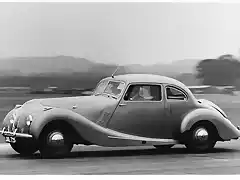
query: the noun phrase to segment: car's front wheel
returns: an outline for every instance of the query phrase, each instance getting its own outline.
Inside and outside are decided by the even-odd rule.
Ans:
[[[215,128],[212,124],[208,123],[203,123],[193,126],[188,134],[187,139],[187,143],[186,141],[185,145],[190,151],[197,152],[207,152],[214,148],[214,147],[216,143],[216,138],[217,132]]]
[[[61,128],[47,128],[41,135],[39,145],[40,143],[40,152],[42,157],[45,158],[49,158],[62,157],[66,155],[72,150],[73,146],[73,144],[70,139],[67,132],[65,131]]]
[[[38,151],[38,147],[37,144],[35,140],[31,140],[27,139],[17,138],[15,143],[10,143],[11,147],[18,153],[22,155],[31,155],[37,151]]]

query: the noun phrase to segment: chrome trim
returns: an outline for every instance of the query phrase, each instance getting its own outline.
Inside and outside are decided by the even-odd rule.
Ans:
[[[31,121],[32,123],[33,119],[33,116],[32,115],[28,115],[28,117],[27,117],[29,121]]]
[[[26,122],[26,125],[29,126],[30,126],[33,120],[33,116],[32,115],[28,115]]]
[[[28,120],[26,122],[27,127],[28,126],[30,126],[32,121]]]
[[[15,137],[5,137],[5,142],[8,143],[16,143],[16,141]]]
[[[77,105],[75,105],[71,108],[73,109],[77,109]]]
[[[124,104],[122,103],[118,105],[121,106],[119,107],[125,106],[128,104]]]
[[[29,134],[21,133],[17,133],[16,131],[18,130],[13,131],[15,132],[5,131],[5,128],[2,128],[4,129],[0,131],[1,134],[6,137],[16,137],[29,138],[33,138],[33,136]]]
[[[64,146],[64,137],[62,133],[60,132],[55,132],[51,134],[50,135],[48,138],[48,144],[52,145],[53,146]]]
[[[18,104],[16,106],[15,104],[15,109],[17,109],[23,106]]]
[[[150,138],[134,137],[125,137],[113,136],[109,135],[108,138],[113,139],[125,140],[140,141],[146,141],[148,143],[156,142],[161,143],[169,143],[174,144],[178,143],[178,141],[173,139],[162,139]]]
[[[44,107],[43,111],[47,111],[53,109],[53,107]]]
[[[198,129],[195,133],[195,138],[198,140],[202,141],[206,141],[208,138],[208,133],[206,129],[202,128]]]

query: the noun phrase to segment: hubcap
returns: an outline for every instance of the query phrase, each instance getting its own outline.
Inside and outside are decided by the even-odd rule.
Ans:
[[[204,141],[208,140],[208,133],[206,129],[202,128],[198,129],[195,133],[195,139],[199,141]]]
[[[50,135],[48,139],[48,143],[53,146],[64,146],[64,137],[62,133],[58,132],[55,132],[51,134]]]

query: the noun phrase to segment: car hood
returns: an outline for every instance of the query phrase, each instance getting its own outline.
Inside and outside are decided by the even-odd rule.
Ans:
[[[24,104],[23,107],[30,106],[32,106],[32,104],[40,104],[43,106],[51,108],[59,108],[71,110],[89,119],[90,120],[95,121],[100,117],[103,112],[108,111],[109,113],[113,111],[118,101],[115,99],[109,97],[101,96],[80,96],[78,97],[66,97],[56,98],[36,99],[32,100]]]

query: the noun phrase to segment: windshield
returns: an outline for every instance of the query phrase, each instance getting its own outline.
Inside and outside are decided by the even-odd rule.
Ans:
[[[105,80],[101,82],[96,88],[93,94],[94,95],[104,94],[113,95],[115,97],[119,97],[119,96],[123,90],[125,85],[125,83],[120,81],[113,81]]]

